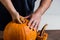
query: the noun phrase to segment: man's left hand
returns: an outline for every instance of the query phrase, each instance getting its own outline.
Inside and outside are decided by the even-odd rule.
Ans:
[[[38,29],[38,26],[40,22],[41,18],[40,14],[38,13],[33,13],[32,15],[24,17],[27,18],[31,17],[29,18],[31,18],[28,24],[29,27],[31,28]]]

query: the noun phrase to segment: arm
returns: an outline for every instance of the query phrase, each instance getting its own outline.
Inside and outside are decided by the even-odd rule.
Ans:
[[[27,24],[32,28],[33,28],[37,29],[40,23],[41,19],[41,17],[44,13],[49,7],[52,1],[53,0],[41,0],[40,6],[38,8],[31,16],[30,22]],[[25,17],[28,18],[28,17],[29,16]]]
[[[53,0],[41,0],[41,1],[40,5],[36,11],[38,13],[42,16],[44,13],[50,6]]]
[[[1,2],[6,8],[9,12],[11,14],[12,18],[13,21],[17,21],[18,23],[22,23],[20,20],[20,15],[19,14],[14,7],[11,1],[12,0],[0,0]]]
[[[12,3],[11,0],[1,0],[1,2],[7,9],[10,13],[12,16],[12,12],[13,13],[17,12]]]

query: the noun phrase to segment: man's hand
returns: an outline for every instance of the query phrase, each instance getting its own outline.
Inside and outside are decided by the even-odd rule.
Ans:
[[[41,17],[49,7],[52,1],[53,0],[41,0],[40,6],[38,8],[31,16],[30,23],[29,21],[28,25],[32,28],[33,28],[37,29],[41,19]],[[30,16],[25,17],[27,18],[30,17]]]
[[[1,0],[1,3],[6,7],[6,9],[9,11],[10,14],[11,14],[13,22],[14,21],[18,23],[22,23],[22,21],[21,20],[25,19],[23,17],[19,15],[19,13],[16,10],[12,2],[11,2],[11,0]],[[20,19],[22,19],[20,20]]]
[[[30,22],[29,20],[28,26],[31,28],[38,29],[38,26],[40,22],[41,18],[41,17],[38,13],[34,13],[31,15],[24,18],[28,18],[31,17]]]
[[[21,16],[21,14],[20,16],[18,12],[14,12],[16,13],[12,13],[11,17],[12,15],[12,21],[19,23],[23,23],[24,21],[24,17]]]

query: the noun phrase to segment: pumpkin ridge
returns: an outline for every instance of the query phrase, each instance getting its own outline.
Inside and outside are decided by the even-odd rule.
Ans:
[[[23,26],[25,36],[24,34],[25,37],[25,40],[26,40],[26,35],[24,27]]]

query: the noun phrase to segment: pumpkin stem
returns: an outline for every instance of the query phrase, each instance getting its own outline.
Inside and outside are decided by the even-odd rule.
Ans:
[[[45,24],[42,29],[39,36],[42,36],[44,34],[46,27],[48,24]]]

